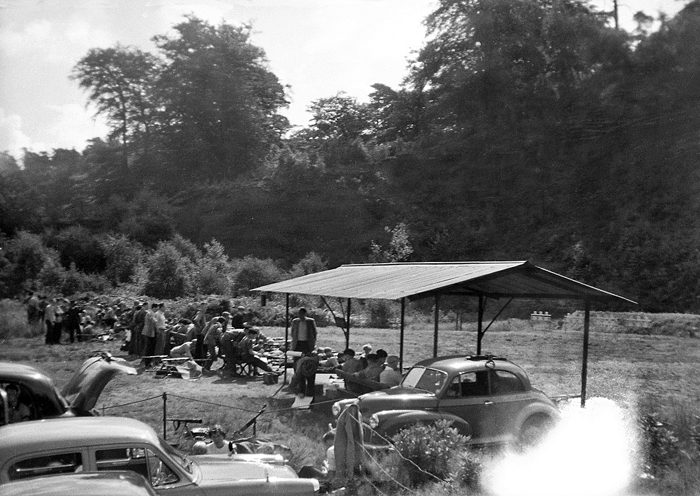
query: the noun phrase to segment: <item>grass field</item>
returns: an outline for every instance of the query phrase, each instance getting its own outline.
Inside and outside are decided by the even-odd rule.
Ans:
[[[163,393],[167,394],[167,417],[202,418],[205,424],[221,423],[230,430],[239,428],[263,406],[267,404],[267,412],[261,416],[257,425],[258,435],[288,445],[295,453],[294,464],[298,466],[318,460],[324,455],[319,440],[331,419],[308,412],[298,412],[290,409],[291,398],[277,385],[264,385],[262,380],[225,380],[215,376],[192,381],[170,378],[162,379],[148,373],[137,377],[118,376],[107,387],[96,407],[102,414],[137,418],[151,425],[160,433],[163,428]],[[606,398],[633,412],[652,408],[656,414],[671,415],[679,404],[691,405],[696,415],[700,397],[700,342],[697,338],[648,335],[600,333],[593,331],[590,337],[588,376],[588,398]],[[523,367],[528,373],[534,386],[553,396],[581,393],[582,333],[554,329],[534,328],[526,321],[509,320],[494,326],[484,336],[482,352],[505,356]],[[52,376],[60,389],[83,360],[99,349],[120,355],[118,342],[67,344],[46,347],[41,338],[8,338],[0,344],[0,360],[33,365]],[[399,330],[357,328],[351,330],[351,347],[359,350],[364,343],[371,343],[375,349],[384,348],[391,354],[399,354]],[[433,355],[433,331],[431,326],[407,329],[405,337],[405,366]],[[476,348],[476,332],[440,329],[438,354],[473,354]],[[345,347],[345,339],[340,329],[328,327],[319,329],[319,346],[332,346],[336,351]],[[267,336],[284,336],[284,328],[262,328]],[[168,422],[166,435],[172,440],[176,435]]]

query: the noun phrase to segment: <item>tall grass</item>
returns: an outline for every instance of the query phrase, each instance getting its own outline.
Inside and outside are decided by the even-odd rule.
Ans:
[[[40,335],[42,331],[39,323],[35,326],[30,326],[27,322],[27,315],[25,306],[21,303],[10,299],[2,299],[0,302],[0,339],[6,339],[16,337],[31,337]]]

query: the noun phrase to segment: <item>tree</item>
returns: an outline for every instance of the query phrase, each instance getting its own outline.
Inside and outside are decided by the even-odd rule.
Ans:
[[[239,174],[260,165],[272,146],[277,144],[289,124],[277,111],[287,105],[283,87],[274,74],[267,69],[264,50],[250,43],[251,26],[236,27],[225,23],[214,26],[193,16],[187,16],[186,21],[174,26],[175,35],[158,35],[154,39],[165,60],[156,90],[162,98],[164,112],[162,118],[167,127],[164,139],[169,152],[168,159],[177,164],[181,172],[188,173],[205,170],[207,176],[219,178]]]
[[[147,150],[153,130],[155,115],[158,109],[157,95],[153,90],[153,85],[157,78],[159,63],[155,56],[135,48],[118,46],[105,49],[92,49],[76,65],[73,70],[72,79],[78,80],[81,88],[88,90],[90,99],[97,109],[97,114],[104,114],[107,118],[111,128],[110,138],[119,137],[123,147],[123,165],[128,167],[128,145],[138,138],[143,138]]]

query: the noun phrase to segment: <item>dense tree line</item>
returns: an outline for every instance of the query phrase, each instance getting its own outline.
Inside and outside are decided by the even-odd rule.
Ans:
[[[635,16],[639,27],[632,33],[611,27],[610,17],[577,0],[442,0],[426,20],[427,40],[412,60],[403,84],[398,89],[375,83],[366,104],[343,92],[317,99],[310,107],[311,125],[294,131],[278,112],[286,105],[285,89],[266,65],[264,51],[250,42],[250,27],[213,26],[192,16],[175,26],[173,35],[155,37],[157,54],[122,46],[92,50],[75,65],[74,77],[97,110],[108,118],[113,132],[80,152],[56,149],[52,154],[25,152],[22,169],[5,153],[0,158],[0,228],[10,243],[20,232],[41,233],[43,244],[59,253],[58,261],[65,270],[83,270],[79,248],[67,243],[71,228],[133,242],[151,254],[179,236],[202,248],[214,238],[228,257],[271,259],[282,272],[313,251],[330,264],[375,260],[392,250],[411,260],[527,259],[580,280],[638,299],[646,311],[700,311],[698,129],[700,94],[700,0],[692,1],[673,18],[661,18],[655,26],[642,12]],[[106,260],[84,270],[109,274]]]

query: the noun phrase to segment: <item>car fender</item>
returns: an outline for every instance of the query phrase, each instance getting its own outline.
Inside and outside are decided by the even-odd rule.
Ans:
[[[452,422],[452,427],[456,428],[460,434],[464,435],[471,439],[472,434],[472,430],[469,424],[461,418],[455,415],[444,412],[416,410],[387,410],[376,413],[379,422],[376,431],[383,436],[391,437],[404,428],[417,423],[432,424],[439,420],[446,420]],[[366,421],[370,420],[365,418]]]
[[[555,407],[545,404],[537,403],[528,405],[519,412],[514,425],[516,426],[516,435],[520,433],[521,429],[528,419],[539,416],[543,416],[548,418],[555,422],[557,422],[561,417],[560,412]]]

